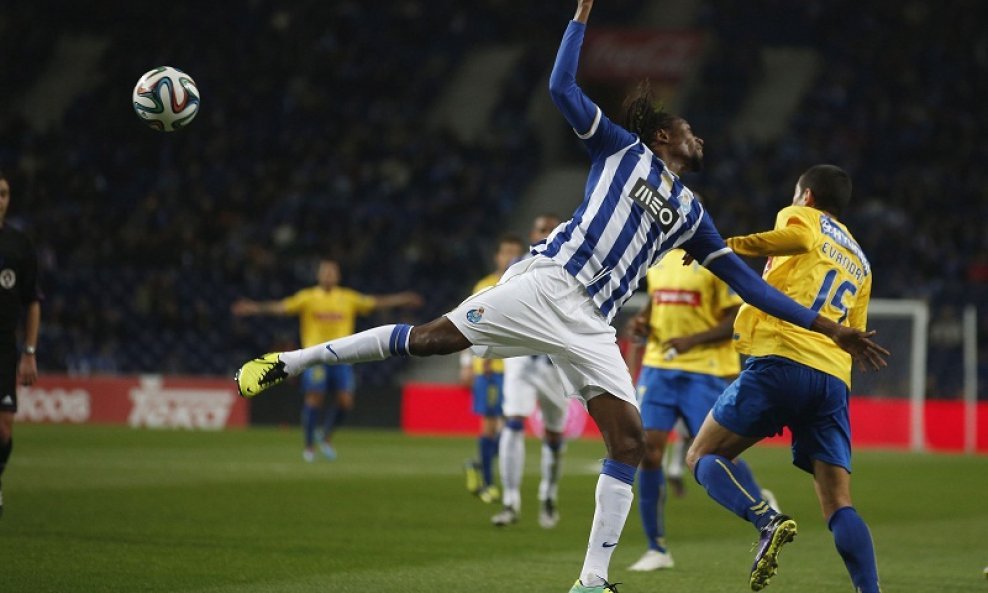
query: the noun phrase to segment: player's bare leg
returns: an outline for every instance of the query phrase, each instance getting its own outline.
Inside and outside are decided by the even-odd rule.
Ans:
[[[864,593],[880,593],[874,548],[870,532],[866,524],[853,507],[850,492],[850,475],[845,468],[814,460],[813,464],[815,488],[824,517],[833,535],[836,547],[844,562],[850,575],[856,591]]]
[[[658,430],[645,430],[645,452],[642,460],[638,479],[639,495],[639,509],[644,531],[648,540],[648,549],[642,557],[628,569],[641,572],[673,567],[674,563],[666,547],[664,535],[664,508],[666,497],[666,488],[663,470],[663,459],[670,431]]]
[[[409,341],[409,354],[416,356],[426,356],[452,354],[468,348],[472,345],[448,318],[444,316],[428,323],[412,328]]]
[[[578,583],[583,589],[601,587],[608,581],[608,570],[611,556],[618,542],[633,501],[632,485],[637,468],[644,454],[644,438],[640,414],[635,405],[609,394],[602,394],[588,400],[587,408],[602,434],[607,450],[607,455],[596,488],[596,507],[585,560]]]

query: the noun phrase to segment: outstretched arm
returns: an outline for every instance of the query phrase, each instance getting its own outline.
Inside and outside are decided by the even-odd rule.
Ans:
[[[797,219],[791,219],[785,227],[769,231],[742,236],[728,238],[725,243],[738,255],[755,257],[764,256],[788,256],[806,253],[812,249],[814,237],[812,231]]]
[[[883,356],[888,356],[889,352],[869,339],[877,333],[873,331],[868,332],[841,325],[799,304],[768,284],[756,274],[733,253],[728,253],[709,262],[706,267],[730,286],[746,302],[771,315],[829,337],[840,347],[852,355],[862,368],[870,367],[875,370],[888,366]]]
[[[593,4],[592,0],[580,0],[575,17],[565,31],[550,78],[549,85],[551,98],[571,126],[582,139],[593,135],[600,117],[600,110],[583,92],[577,84],[575,78],[587,21]]]
[[[635,142],[635,137],[628,131],[610,121],[602,112],[584,93],[576,83],[576,74],[587,21],[593,4],[593,0],[579,0],[574,20],[569,23],[562,40],[550,78],[549,86],[552,100],[579,138],[584,141],[586,147],[593,157],[603,154],[608,154]]]
[[[232,313],[236,316],[269,315],[289,315],[283,301],[256,301],[248,299],[239,299],[232,304],[231,309]]]
[[[746,302],[773,316],[827,336],[862,365],[866,365],[877,370],[887,365],[884,358],[889,352],[869,339],[877,332],[867,332],[840,325],[799,304],[768,284],[756,274],[734,253],[727,246],[709,217],[705,214],[693,236],[682,245],[689,254],[726,283]]]
[[[400,307],[412,307],[416,308],[422,306],[424,300],[418,293],[412,292],[402,292],[385,295],[375,295],[373,298],[375,302],[375,308],[379,310]]]

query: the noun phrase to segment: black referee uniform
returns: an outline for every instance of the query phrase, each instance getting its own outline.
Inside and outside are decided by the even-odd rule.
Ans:
[[[28,305],[41,299],[38,283],[38,263],[36,251],[27,235],[7,224],[0,225],[0,411],[17,411],[16,382],[18,359],[16,332],[22,311]]]

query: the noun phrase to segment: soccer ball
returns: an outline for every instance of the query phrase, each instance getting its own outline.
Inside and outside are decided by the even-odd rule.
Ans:
[[[199,111],[200,97],[195,83],[189,75],[173,67],[161,66],[146,73],[139,79],[132,93],[133,107],[138,116],[153,130],[170,132],[186,126],[191,122]]]

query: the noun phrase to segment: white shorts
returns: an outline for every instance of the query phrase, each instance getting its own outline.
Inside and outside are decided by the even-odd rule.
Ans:
[[[508,417],[529,417],[535,410],[537,401],[541,410],[544,426],[549,431],[561,433],[565,426],[568,403],[567,395],[560,373],[546,356],[529,356],[504,359],[503,416]]]
[[[470,342],[475,355],[485,358],[507,358],[540,354],[548,354],[566,383],[566,392],[579,395],[586,401],[602,393],[609,393],[638,407],[635,390],[629,372],[616,343],[616,332],[600,313],[589,297],[584,286],[553,261],[541,255],[517,263],[510,267],[497,285],[472,295],[446,316]]]

